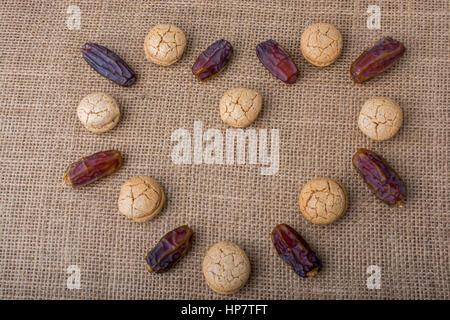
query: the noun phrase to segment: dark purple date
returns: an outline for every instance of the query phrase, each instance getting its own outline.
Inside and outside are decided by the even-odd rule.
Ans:
[[[292,60],[286,52],[278,43],[273,40],[268,40],[257,45],[256,49],[257,55],[262,64],[276,77],[286,83],[291,84],[295,83],[298,77],[299,72],[296,66]]]
[[[126,87],[130,86],[136,82],[136,76],[134,72],[117,54],[103,46],[89,42],[88,42],[82,46],[82,56],[90,66],[100,74],[119,85]]]
[[[227,41],[222,39],[217,41],[212,44],[198,57],[196,61],[192,67],[192,72],[197,76],[200,81],[205,81],[215,76],[223,70],[227,65],[231,59],[233,53],[233,49],[231,44]]]
[[[271,235],[273,243],[280,257],[293,268],[298,275],[302,277],[315,277],[320,270],[321,270],[322,264],[316,253],[312,250],[304,239],[292,228],[286,224],[278,224],[273,230]]]
[[[189,250],[192,242],[193,232],[188,226],[181,226],[171,231],[164,235],[155,247],[148,254],[146,260],[147,264],[146,267],[149,272],[161,273],[166,271],[179,261]]]
[[[387,204],[392,206],[395,205],[401,208],[406,198],[406,186],[399,176],[384,159],[372,151],[365,149],[359,149],[353,156],[352,161],[355,168],[377,197]]]
[[[117,171],[121,166],[123,161],[121,153],[116,150],[109,150],[96,153],[87,157],[84,157],[78,161],[70,165],[66,171],[64,179],[64,183],[71,183],[73,187],[82,186],[93,182],[97,180],[110,175]]]
[[[351,66],[350,73],[353,80],[357,83],[361,83],[377,76],[392,67],[404,54],[406,49],[402,43],[388,37],[386,37],[378,42],[375,46],[365,51],[355,60]]]

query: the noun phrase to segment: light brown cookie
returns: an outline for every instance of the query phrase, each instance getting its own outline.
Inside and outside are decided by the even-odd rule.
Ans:
[[[340,218],[345,212],[347,208],[348,202],[346,190],[341,184],[334,180],[329,178],[314,178],[305,185],[300,192],[299,203],[300,210],[306,219],[311,222],[317,224],[328,224],[333,222]]]
[[[180,59],[185,49],[187,41],[184,32],[173,24],[159,24],[152,28],[146,37],[144,43],[144,48],[147,59],[156,64],[163,66],[171,65]]]
[[[254,90],[243,88],[234,88],[226,91],[220,102],[219,109],[222,120],[227,124],[231,126],[241,128],[246,127],[252,123],[257,118],[262,106],[262,98],[260,94]]]
[[[103,133],[115,127],[119,121],[120,117],[120,110],[116,101],[111,95],[100,92],[96,92],[88,95],[81,100],[77,109],[77,114],[79,119],[85,128],[94,133]]]
[[[338,29],[333,25],[326,23],[317,23],[308,27],[303,33],[301,37],[301,50],[305,59],[314,65],[322,67],[332,64],[341,54],[343,44],[342,37]]]
[[[204,258],[202,268],[205,279],[209,287],[216,292],[222,294],[231,294],[236,292],[244,286],[248,280],[251,268],[249,259],[243,250],[237,245],[231,242],[219,242],[212,246],[207,252]]]
[[[160,212],[165,202],[165,196],[163,191],[157,181],[152,178],[144,176],[135,176],[126,181],[121,188],[118,201],[119,212],[137,222],[144,222],[151,219]]]
[[[362,107],[360,113],[358,120],[358,125],[360,129],[365,135],[374,140],[380,141],[387,140],[394,136],[398,131],[402,125],[403,121],[403,113],[401,107],[397,104],[392,99],[384,97],[376,97],[367,100]]]

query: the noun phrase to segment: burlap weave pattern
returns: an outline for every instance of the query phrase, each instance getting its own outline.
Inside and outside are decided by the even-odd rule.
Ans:
[[[177,299],[223,298],[208,289],[200,270],[205,250],[222,239],[238,243],[247,253],[253,266],[250,281],[240,292],[226,298],[311,299],[367,299],[404,298],[433,299],[450,297],[448,246],[449,231],[448,204],[449,37],[449,1],[313,1],[189,1],[0,1],[0,99],[1,129],[0,161],[1,204],[0,298]],[[225,134],[227,127],[219,117],[218,102],[227,89],[240,86],[256,89],[263,97],[263,110],[251,128],[280,130],[280,165],[277,175],[261,176],[260,165],[177,165],[172,162],[171,132],[182,127],[192,132],[195,121],[202,121],[203,129],[216,128]],[[374,197],[351,166],[351,156],[359,146],[369,148],[384,156],[407,182],[408,198],[404,208],[389,208]],[[296,202],[301,188],[310,178],[326,175],[343,183],[349,194],[350,206],[344,218],[328,226],[315,226],[302,218]],[[117,199],[121,184],[133,175],[149,175],[159,181],[169,199],[161,214],[145,224],[133,223],[118,213]],[[275,254],[268,234],[280,222],[288,223],[302,234],[321,257],[325,267],[316,279],[301,279]],[[357,129],[357,117],[364,100],[374,96],[389,96],[403,106],[405,121],[395,138],[381,143],[369,140]],[[400,63],[385,74],[362,85],[354,85],[349,76],[349,65],[363,50],[387,34],[404,43],[408,51]],[[300,51],[300,34],[309,24],[320,21],[332,23],[342,32],[344,45],[341,57],[330,67],[319,69],[304,61]],[[66,165],[83,156],[115,147],[124,154],[124,165],[115,175],[77,190],[61,184]],[[196,232],[192,251],[169,273],[157,275],[146,272],[144,257],[165,232],[186,223]],[[185,31],[189,43],[181,60],[168,68],[159,67],[146,60],[142,42],[153,24],[171,22]],[[99,136],[88,132],[79,122],[75,112],[80,99],[93,91],[104,91],[117,98],[123,116],[115,129]],[[96,74],[82,58],[80,48],[87,41],[97,42],[116,52],[136,71],[139,80],[132,87],[122,88]],[[254,46],[267,39],[275,39],[289,52],[301,71],[296,85],[288,86],[270,75],[257,59]],[[211,43],[223,37],[233,44],[235,56],[223,74],[206,83],[199,83],[190,68],[198,55]],[[369,30],[366,25],[368,5],[381,5],[381,30]],[[368,290],[366,268],[372,264],[381,267],[381,290]],[[68,5],[78,5],[81,11],[81,30],[69,30],[66,25]],[[69,265],[77,265],[81,271],[81,288],[70,290],[66,286]]]

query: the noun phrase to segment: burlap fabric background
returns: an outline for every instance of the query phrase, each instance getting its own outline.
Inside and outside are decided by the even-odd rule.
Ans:
[[[201,272],[202,259],[208,247],[221,240],[235,241],[247,252],[252,264],[252,275],[246,287],[228,298],[299,299],[382,299],[386,298],[449,299],[448,221],[449,9],[448,1],[371,1],[129,1],[0,1],[1,211],[1,298],[176,299],[224,298],[208,289]],[[238,85],[258,90],[264,98],[263,111],[251,128],[280,130],[280,166],[277,175],[261,176],[260,165],[176,165],[171,162],[171,133],[181,127],[193,132],[194,121],[202,121],[204,130],[215,127],[225,134],[227,127],[218,116],[218,102],[225,90]],[[351,156],[358,147],[367,147],[383,155],[407,182],[408,198],[405,208],[390,208],[375,198],[351,166]],[[350,203],[347,214],[336,223],[320,227],[307,222],[298,211],[297,200],[302,185],[315,176],[328,176],[339,180],[348,190]],[[137,174],[153,176],[161,183],[169,200],[163,211],[154,220],[139,225],[118,214],[117,199],[122,182]],[[306,238],[322,259],[325,267],[316,279],[300,279],[274,252],[269,235],[274,225],[283,222],[290,224]],[[405,123],[393,140],[373,142],[360,133],[356,123],[360,107],[367,98],[380,95],[394,98],[404,109]],[[386,34],[405,43],[408,53],[394,69],[363,85],[354,85],[349,76],[349,64],[366,48]],[[302,30],[317,20],[335,24],[345,39],[342,55],[332,66],[320,70],[302,58],[299,45]],[[192,250],[170,273],[157,275],[146,272],[144,257],[165,232],[186,222],[197,232]],[[124,154],[124,166],[110,178],[76,190],[61,183],[67,165],[85,155],[113,147]],[[182,59],[167,69],[146,61],[142,41],[153,24],[171,22],[184,29],[189,43]],[[119,101],[123,117],[115,129],[103,135],[90,134],[78,121],[75,110],[83,95],[99,90],[112,94]],[[124,89],[96,74],[81,57],[80,47],[87,41],[101,43],[121,55],[138,74],[137,84]],[[277,41],[289,52],[302,73],[296,84],[289,87],[269,74],[256,58],[255,45],[270,38]],[[190,69],[198,54],[220,37],[232,42],[236,54],[225,72],[208,83],[199,83]],[[367,29],[367,6],[373,4],[381,5],[381,30]],[[78,5],[81,10],[81,30],[69,30],[66,25],[68,5]],[[381,267],[381,290],[369,290],[366,285],[368,265]],[[81,271],[81,289],[67,289],[68,266],[77,265]]]

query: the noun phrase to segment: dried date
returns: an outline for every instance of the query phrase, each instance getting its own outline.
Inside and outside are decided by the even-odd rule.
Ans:
[[[131,86],[136,80],[136,76],[134,72],[117,54],[103,46],[89,42],[88,42],[82,46],[82,56],[90,66],[100,74],[119,85],[126,87]]]
[[[257,45],[256,49],[257,55],[262,64],[276,77],[286,83],[293,84],[297,80],[299,73],[297,67],[289,56],[285,51],[278,43],[273,40],[268,40]]]
[[[357,83],[361,83],[375,77],[393,66],[404,54],[406,49],[402,43],[391,38],[387,37],[378,42],[375,46],[363,52],[352,64],[350,70],[351,78]]]
[[[286,224],[278,224],[273,230],[271,235],[273,243],[280,257],[293,268],[296,273],[303,278],[308,277],[315,277],[320,270],[321,270],[322,264],[320,260],[316,254],[302,237],[292,228]]]
[[[120,152],[115,150],[109,150],[96,153],[87,157],[84,157],[78,161],[70,165],[65,173],[64,182],[67,183],[71,183],[73,187],[82,186],[93,182],[99,179],[110,175],[118,170],[122,164],[123,160]]]
[[[233,49],[231,44],[227,41],[222,39],[217,41],[212,44],[198,57],[196,61],[192,67],[192,72],[197,76],[200,81],[205,81],[211,78],[221,72],[227,65],[231,59],[233,53]]]
[[[147,263],[146,268],[149,272],[161,273],[166,271],[179,261],[189,250],[192,242],[193,232],[187,225],[176,228],[164,235],[158,243],[148,254],[146,258]]]
[[[377,197],[387,204],[392,206],[395,205],[401,208],[406,198],[406,186],[399,176],[384,159],[372,151],[365,149],[359,149],[353,156],[352,161],[355,168]]]

